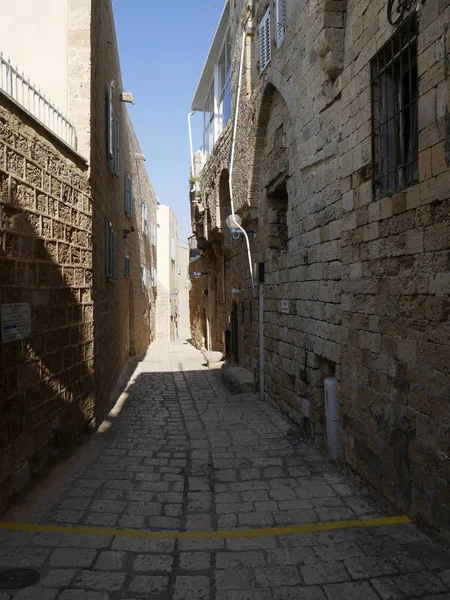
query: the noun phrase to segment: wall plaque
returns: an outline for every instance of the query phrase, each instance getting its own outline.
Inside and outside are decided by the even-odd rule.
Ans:
[[[25,339],[31,335],[31,312],[29,303],[15,303],[11,304],[5,304],[1,305],[0,318],[1,316],[1,342],[4,343],[19,341]]]
[[[281,313],[285,314],[289,314],[290,312],[290,304],[289,300],[281,300]]]

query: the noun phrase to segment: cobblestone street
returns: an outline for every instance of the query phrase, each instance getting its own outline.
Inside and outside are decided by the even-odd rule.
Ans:
[[[91,533],[47,531],[1,531],[0,536],[0,568],[25,567],[36,569],[42,575],[35,586],[15,591],[0,591],[0,600],[128,600],[147,599],[208,600],[392,600],[408,598],[450,600],[450,550],[445,544],[434,541],[410,524],[340,529],[278,535],[265,531],[256,536],[234,537],[228,530],[269,528],[352,520],[368,520],[385,516],[360,493],[337,468],[330,465],[314,447],[300,442],[287,418],[252,395],[230,396],[215,373],[205,368],[203,356],[187,343],[152,344],[144,361],[140,363],[110,419],[83,449],[83,459],[66,473],[65,483],[52,491],[52,505],[28,515],[22,508],[2,520],[16,521],[19,513],[23,522],[93,528]],[[169,532],[202,532],[201,536],[178,539]],[[159,531],[166,537],[139,537],[139,532]],[[133,529],[127,536],[100,528]],[[225,531],[219,538],[206,535],[211,531]]]

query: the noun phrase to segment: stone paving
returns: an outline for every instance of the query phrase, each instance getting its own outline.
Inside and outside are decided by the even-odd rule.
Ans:
[[[128,389],[109,421],[89,444],[88,457],[66,477],[64,484],[55,490],[52,505],[27,520],[48,524],[163,531],[201,531],[257,528],[378,517],[383,515],[355,487],[312,446],[299,442],[291,423],[273,408],[252,395],[230,396],[215,374],[203,367],[203,356],[187,343],[153,344],[133,375]],[[411,598],[450,600],[450,548],[444,543],[435,541],[410,524],[253,538],[219,539],[154,539],[93,534],[0,532],[0,568],[31,567],[42,575],[37,585],[16,592],[0,590],[0,600],[152,600],[393,600]]]

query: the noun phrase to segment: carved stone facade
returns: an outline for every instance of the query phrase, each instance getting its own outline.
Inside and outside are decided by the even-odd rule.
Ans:
[[[400,30],[388,23],[388,0],[287,0],[287,21],[284,40],[278,46],[272,33],[270,64],[259,73],[259,24],[269,5],[273,33],[276,29],[276,2],[242,1],[229,4],[229,24],[232,41],[232,104],[235,111],[243,25],[248,19],[241,95],[232,183],[235,208],[249,234],[252,263],[264,263],[264,347],[265,395],[298,422],[302,420],[302,398],[310,401],[310,430],[317,444],[325,443],[324,378],[337,377],[342,460],[391,506],[449,534],[450,503],[449,402],[450,326],[448,309],[450,241],[450,190],[448,112],[450,107],[448,61],[450,6],[444,1],[426,2],[408,27],[417,29],[417,67],[408,63],[411,72],[418,68],[417,141],[418,177],[394,193],[376,192],[374,179],[384,158],[375,156],[372,130],[373,62],[378,53]],[[256,383],[260,377],[258,284],[253,294],[245,239],[233,239],[224,221],[231,213],[229,181],[233,117],[225,127],[202,168],[197,168],[191,199],[192,222],[207,274],[192,284],[191,313],[193,342],[226,352],[228,357],[253,372]]]
[[[156,288],[151,286],[151,273],[156,261],[156,196],[145,168],[144,158],[126,106],[120,99],[122,84],[111,2],[92,2],[88,0],[70,0],[68,30],[69,61],[68,70],[69,104],[77,131],[79,155],[5,94],[0,95],[0,306],[24,303],[30,307],[31,333],[18,341],[3,339],[0,348],[0,513],[4,512],[17,495],[42,478],[54,464],[68,455],[88,431],[97,428],[108,414],[119,377],[129,359],[143,352],[155,336],[155,312]],[[108,130],[107,101],[110,82],[114,82],[113,109],[120,126],[119,162],[116,174],[111,172],[108,163],[107,146]],[[106,244],[106,224],[115,232],[115,247]],[[133,208],[126,209],[126,175],[133,184],[129,195]],[[106,276],[107,255],[115,265],[114,276]],[[142,281],[142,272],[147,272],[146,287]]]

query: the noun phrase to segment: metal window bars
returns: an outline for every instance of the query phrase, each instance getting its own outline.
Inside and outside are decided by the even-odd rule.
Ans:
[[[0,89],[8,95],[36,119],[44,125],[73,149],[77,149],[76,129],[72,122],[34,86],[26,78],[24,74],[19,72],[18,69],[13,67],[9,59],[4,58],[2,53],[0,53]]]
[[[372,171],[374,194],[375,199],[394,194],[418,182],[419,177],[418,160],[418,76],[417,61],[418,49],[417,45],[418,35],[417,18],[414,16],[392,37],[371,62],[372,114]]]

